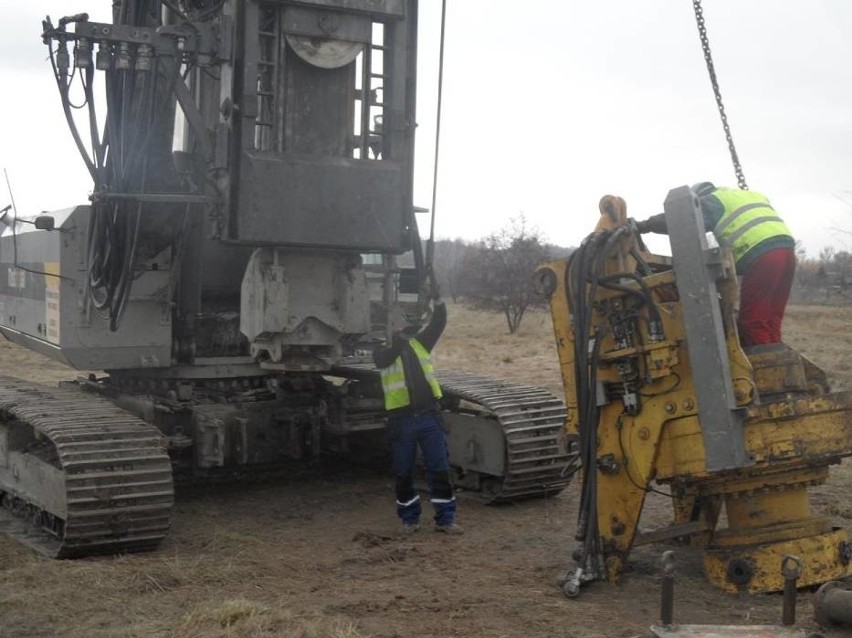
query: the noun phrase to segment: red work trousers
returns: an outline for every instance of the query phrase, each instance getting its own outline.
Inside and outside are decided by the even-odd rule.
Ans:
[[[781,342],[781,324],[793,282],[796,263],[794,248],[775,248],[760,256],[751,263],[743,274],[740,290],[740,305],[737,323],[740,341],[743,347]]]

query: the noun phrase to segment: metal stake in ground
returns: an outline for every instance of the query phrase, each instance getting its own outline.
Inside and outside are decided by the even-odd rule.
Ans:
[[[781,568],[782,574],[784,578],[784,588],[782,614],[782,624],[785,626],[791,626],[795,624],[796,613],[797,581],[802,574],[802,563],[799,557],[791,555],[784,555],[782,559]]]
[[[665,628],[670,628],[673,624],[674,594],[674,579],[675,551],[668,550],[662,554],[661,561],[663,565],[663,569],[661,593],[661,602],[660,623]]]

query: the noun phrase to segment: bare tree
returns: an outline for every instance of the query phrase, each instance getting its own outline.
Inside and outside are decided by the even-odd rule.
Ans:
[[[475,245],[473,250],[467,251],[463,260],[463,277],[459,291],[477,307],[502,312],[505,316],[510,335],[517,330],[528,308],[542,301],[533,291],[532,276],[537,267],[550,256],[547,246],[543,242],[539,231],[529,227],[524,215],[512,219],[506,227],[490,235]]]
[[[434,246],[434,267],[439,286],[445,295],[449,295],[453,302],[458,301],[463,274],[463,266],[466,253],[473,249],[472,245],[458,238],[453,240],[445,239],[436,240]]]

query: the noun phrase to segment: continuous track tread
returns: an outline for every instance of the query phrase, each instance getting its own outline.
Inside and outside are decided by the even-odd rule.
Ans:
[[[502,431],[506,445],[505,475],[482,496],[489,503],[505,502],[527,497],[555,495],[570,483],[573,474],[579,467],[577,455],[567,449],[564,432],[566,410],[563,402],[543,389],[478,375],[439,369],[436,373],[445,396],[459,398],[481,410],[493,414]],[[362,379],[366,376],[378,377],[379,371],[369,363],[337,367],[336,373]]]
[[[18,518],[4,508],[0,508],[0,529],[49,557],[63,558],[142,551],[154,548],[168,532],[174,497],[172,470],[164,439],[157,429],[98,396],[64,388],[50,388],[7,377],[0,377],[0,413],[4,421],[10,418],[29,425],[53,444],[64,481],[52,489],[62,490],[67,512],[59,537]],[[0,484],[0,491],[27,501],[26,487]]]
[[[502,428],[506,444],[506,471],[501,484],[486,496],[490,502],[512,501],[522,497],[552,495],[557,493],[567,486],[577,468],[577,455],[567,450],[564,432],[566,414],[564,403],[543,389],[461,372],[439,370],[437,374],[445,394],[458,397],[493,413]]]

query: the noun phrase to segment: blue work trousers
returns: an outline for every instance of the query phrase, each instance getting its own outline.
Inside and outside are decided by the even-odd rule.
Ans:
[[[405,525],[418,522],[421,512],[420,498],[413,486],[413,476],[418,445],[423,456],[435,522],[439,525],[449,525],[455,522],[456,501],[449,473],[448,452],[441,413],[437,411],[430,411],[417,415],[390,416],[388,425],[393,451],[393,468],[396,478],[396,491],[397,513]]]

